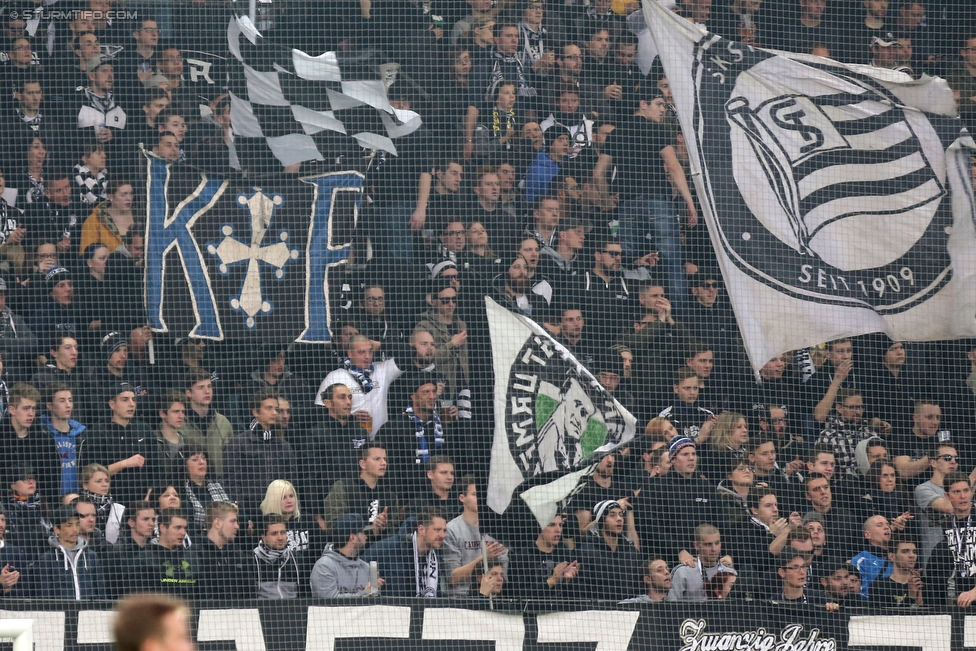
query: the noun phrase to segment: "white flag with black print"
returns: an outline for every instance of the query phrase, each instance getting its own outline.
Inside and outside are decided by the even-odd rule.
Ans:
[[[565,347],[560,344],[543,328],[526,316],[509,311],[490,298],[485,297],[491,343],[495,386],[494,393],[495,430],[492,445],[487,504],[496,513],[529,511],[541,527],[547,525],[557,512],[560,503],[572,496],[593,471],[601,455],[624,445],[635,436],[636,420]]]
[[[325,160],[327,154],[332,156],[344,139],[352,139],[365,149],[397,154],[393,140],[416,131],[422,124],[416,112],[392,108],[386,90],[396,81],[397,64],[380,64],[372,51],[328,52],[315,56],[273,42],[259,33],[247,17],[231,18],[228,27],[228,44],[231,53],[240,64],[239,69],[230,71],[231,119],[236,156],[247,168],[264,154],[272,155],[284,166],[311,160]]]
[[[866,66],[844,65],[821,57],[761,50],[712,35],[649,0],[643,0],[644,16],[667,75],[689,154],[696,189],[751,362],[757,370],[779,353],[847,336],[882,331],[898,342],[946,339],[976,335],[976,237],[969,154],[975,144],[958,119],[951,91],[942,79],[912,80],[903,73]]]

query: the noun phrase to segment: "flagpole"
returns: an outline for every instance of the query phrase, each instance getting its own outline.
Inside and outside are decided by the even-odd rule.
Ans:
[[[256,25],[256,18],[257,0],[249,0],[249,17],[252,23],[252,24]]]
[[[488,562],[487,549],[486,536],[482,533],[480,536],[480,544],[483,572],[483,577],[487,577],[488,573]],[[494,611],[493,595],[490,591],[488,595],[490,609]]]

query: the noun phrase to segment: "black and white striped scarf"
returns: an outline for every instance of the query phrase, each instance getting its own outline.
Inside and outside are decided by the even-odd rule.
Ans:
[[[281,567],[285,565],[291,560],[292,552],[292,548],[286,545],[282,550],[275,550],[266,545],[263,540],[259,540],[258,544],[253,550],[256,557],[264,563]]]
[[[6,243],[7,237],[18,227],[17,211],[9,206],[6,201],[0,198],[0,244]]]
[[[100,112],[106,114],[115,108],[116,104],[114,100],[114,95],[111,90],[107,91],[105,97],[98,96],[92,91],[90,87],[85,87],[84,91],[89,103],[92,108],[94,108]]]
[[[206,506],[202,504],[195,494],[189,480],[186,480],[184,487],[184,494],[191,505],[193,510],[193,519],[195,523],[205,528],[208,524],[206,518]],[[220,484],[216,482],[207,481],[205,486],[213,502],[230,502],[230,499]]]

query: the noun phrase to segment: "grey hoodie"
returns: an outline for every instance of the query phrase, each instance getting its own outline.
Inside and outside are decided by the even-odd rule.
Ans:
[[[348,597],[355,597],[366,596],[365,586],[369,581],[370,570],[368,564],[359,558],[349,558],[335,550],[329,550],[317,560],[312,570],[310,578],[310,585],[315,595],[321,598]]]

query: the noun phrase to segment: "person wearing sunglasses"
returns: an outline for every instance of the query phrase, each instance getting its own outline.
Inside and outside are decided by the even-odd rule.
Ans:
[[[929,480],[918,485],[914,490],[915,504],[919,510],[920,552],[919,564],[925,567],[932,552],[944,535],[941,523],[943,516],[953,513],[953,506],[947,498],[944,483],[945,478],[949,473],[958,471],[959,459],[956,447],[948,442],[936,444],[927,458],[932,473]],[[976,468],[969,476],[976,477]]]
[[[690,277],[692,300],[687,311],[679,316],[697,340],[708,343],[712,348],[717,369],[722,373],[729,373],[736,359],[738,329],[728,296],[722,293],[721,274],[717,268],[709,269],[703,263],[698,273]]]
[[[468,331],[467,324],[457,316],[458,298],[458,290],[448,279],[434,281],[427,295],[427,304],[431,307],[421,317],[415,328],[428,331],[433,337],[435,347],[434,364],[445,380],[443,391],[439,393],[440,417],[448,421],[455,420],[458,416],[458,408],[464,406],[465,416],[469,413],[470,385],[469,346],[467,345]]]
[[[625,274],[622,265],[623,248],[616,239],[608,238],[598,243],[593,254],[593,264],[590,270],[583,273],[579,285],[585,313],[591,315],[591,325],[598,337],[608,341],[612,341],[626,331],[634,312],[639,309],[636,287],[630,273]],[[644,272],[644,279],[650,279],[645,267],[640,267]]]

